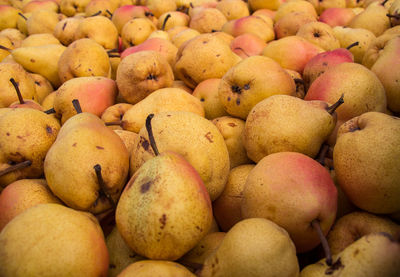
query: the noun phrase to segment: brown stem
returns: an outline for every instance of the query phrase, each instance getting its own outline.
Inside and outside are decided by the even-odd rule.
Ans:
[[[318,235],[325,253],[326,261],[327,265],[331,266],[332,264],[332,257],[329,245],[327,240],[322,231],[319,221],[316,219],[314,219],[311,223],[312,226],[316,231]]]
[[[107,122],[105,122],[105,125],[108,126],[120,126],[122,125],[122,121],[120,119],[119,121]]]
[[[146,125],[145,123],[146,129],[147,131],[149,136],[150,144],[156,156],[160,155],[156,145],[153,133],[151,124],[151,120],[154,116],[154,114],[149,114],[146,119]]]
[[[353,43],[346,47],[347,50],[349,50],[354,47],[359,45],[359,42],[357,41]]]
[[[83,112],[82,111],[82,110],[78,99],[74,99],[73,101],[72,99],[72,103],[75,109],[78,114]]]
[[[108,54],[109,58],[120,58],[120,55],[118,54]]]
[[[91,17],[93,17],[101,14],[102,13],[100,9],[99,11],[98,11],[90,16]]]
[[[388,1],[388,0],[384,0],[381,4],[383,7]]]
[[[23,14],[19,12],[18,15],[22,17],[23,19],[27,20],[27,19]]]
[[[329,149],[329,145],[325,144],[323,144],[320,149],[319,153],[316,160],[318,162],[323,166],[325,166],[325,159]]]
[[[10,78],[10,81],[13,85],[15,89],[18,96],[18,97],[20,104],[25,104],[25,103],[22,96],[20,91],[19,88],[18,83],[12,78]]]
[[[9,173],[13,171],[22,169],[27,167],[31,165],[33,163],[29,160],[27,160],[13,165],[5,169],[0,171],[0,177]]]
[[[344,94],[342,94],[338,101],[334,104],[326,108],[327,112],[332,115],[339,106],[344,103]]]
[[[119,53],[118,48],[115,48],[107,50],[107,53],[118,53],[118,51]]]
[[[394,15],[390,14],[386,14],[387,17],[397,19],[395,20],[399,20],[400,18],[400,14],[396,14]]]
[[[54,108],[55,107],[51,108],[48,110],[44,111],[44,113],[49,114],[51,114],[56,113],[56,112]]]
[[[113,14],[107,9],[106,10],[106,14],[107,12],[110,16],[111,18]]]
[[[100,164],[96,164],[94,167],[99,185],[100,189],[100,194],[103,194],[109,201],[114,209],[115,209],[116,205],[110,194],[109,194],[103,178],[102,176],[101,169],[102,171],[101,166]]]
[[[13,50],[11,49],[10,49],[4,46],[0,45],[0,49],[10,52]]]
[[[161,30],[164,31],[165,29],[166,24],[169,18],[171,18],[171,14],[167,14],[167,15],[164,20],[162,26]]]

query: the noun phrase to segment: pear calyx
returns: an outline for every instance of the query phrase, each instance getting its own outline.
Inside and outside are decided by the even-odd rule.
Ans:
[[[12,165],[9,167],[5,169],[0,171],[0,177],[9,173],[13,171],[25,168],[31,165],[33,163],[29,160],[25,160],[25,161]]]
[[[10,78],[10,81],[13,85],[15,89],[18,96],[18,97],[20,104],[25,104],[25,103],[22,96],[20,91],[19,88],[18,83],[13,79],[15,78]]]
[[[101,170],[101,166],[100,164],[96,164],[94,167],[96,174],[98,182],[100,189],[99,197],[101,197],[103,195],[108,199],[114,210],[116,207],[116,205],[110,194],[108,192],[102,176]]]
[[[339,106],[344,103],[344,94],[342,94],[338,101],[332,105],[326,108],[327,112],[332,115]]]
[[[325,253],[326,261],[327,265],[331,266],[332,264],[332,257],[329,245],[327,240],[322,231],[319,221],[317,219],[313,219],[311,223],[312,226],[316,231],[319,237],[323,248]]]
[[[157,148],[154,137],[151,124],[151,120],[154,116],[154,114],[149,114],[146,119],[146,124],[145,122],[146,130],[147,130],[150,142],[150,144],[156,156],[160,155],[159,154],[158,148]]]

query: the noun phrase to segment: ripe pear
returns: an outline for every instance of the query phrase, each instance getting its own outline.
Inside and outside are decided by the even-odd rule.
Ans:
[[[5,29],[0,32],[0,36],[5,36],[10,39],[11,42],[14,48],[20,47],[22,42],[26,37],[27,36],[17,29],[13,28],[9,28]]]
[[[167,31],[177,26],[187,26],[189,25],[190,17],[186,14],[182,12],[178,11],[171,11],[163,14],[158,18],[157,24],[157,28],[162,31],[163,31],[168,35]]]
[[[385,216],[380,216],[362,211],[356,211],[343,216],[337,220],[328,234],[327,238],[331,251],[333,255],[337,254],[344,250],[349,245],[363,236],[373,233],[384,232],[392,236],[395,240],[399,240],[400,236],[400,226]]]
[[[219,10],[215,8],[203,8],[198,12],[193,15],[190,20],[189,27],[198,31],[201,33],[209,33],[213,31],[211,30],[221,30],[222,26],[227,22],[227,20],[224,14]]]
[[[296,34],[297,35],[305,38],[312,43],[316,44],[327,51],[330,51],[335,49],[340,48],[340,44],[339,40],[335,36],[333,30],[329,25],[322,22],[314,21],[316,22],[311,22],[301,26]]]
[[[361,63],[364,55],[368,48],[371,43],[375,40],[376,36],[370,31],[366,29],[360,28],[354,28],[339,26],[333,27],[334,34],[340,42],[340,47],[344,48],[356,42],[360,43],[356,46],[351,48],[350,51],[354,57],[354,62]]]
[[[250,33],[245,33],[234,38],[230,45],[233,52],[240,56],[242,59],[255,55],[260,55],[266,44],[262,39],[255,35]]]
[[[138,133],[145,123],[148,114],[155,114],[166,111],[183,111],[192,112],[204,117],[204,109],[200,102],[197,98],[183,90],[178,88],[165,88],[161,89],[158,89],[136,104],[124,113],[121,124],[123,129],[133,132]]]
[[[51,44],[56,44],[60,45],[61,44],[60,42],[53,34],[49,33],[43,33],[39,34],[34,34],[30,35],[23,40],[20,47],[29,47],[46,45]]]
[[[18,30],[20,30],[23,34],[28,35],[27,23],[27,19],[31,16],[31,13],[18,13],[19,17],[18,15],[17,22],[17,26],[16,26]]]
[[[130,265],[123,270],[118,276],[121,277],[137,276],[138,277],[152,276],[157,277],[195,277],[195,275],[182,265],[178,263],[170,261],[150,260],[141,261],[135,262]]]
[[[106,49],[113,49],[118,47],[118,31],[115,26],[107,17],[99,15],[100,16],[93,16],[82,19],[79,23],[74,35],[74,41],[83,38],[88,38],[92,39],[102,46]]]
[[[92,0],[60,0],[60,11],[68,17],[74,16],[75,14],[84,12],[86,5]]]
[[[294,12],[300,12],[312,15],[316,20],[318,16],[316,11],[314,7],[310,2],[304,1],[287,1],[289,2],[282,3],[277,10],[274,16],[274,21],[276,22],[278,21],[286,15],[291,13]]]
[[[58,4],[54,1],[50,0],[40,0],[42,1],[33,0],[23,5],[22,10],[25,13],[29,12],[33,12],[40,9],[42,10],[47,9],[45,10],[50,10],[56,12],[58,12],[59,8]]]
[[[216,8],[222,12],[228,21],[231,20],[236,19],[250,15],[249,7],[247,3],[243,1],[233,0],[223,0],[219,2],[218,2],[216,6]]]
[[[274,29],[276,36],[277,39],[284,38],[282,37],[292,36],[296,35],[300,28],[302,26],[312,22],[317,22],[316,18],[314,16],[307,13],[301,12],[293,12],[285,15],[277,21],[274,25]],[[307,2],[305,1],[293,1],[296,2]]]
[[[45,179],[21,179],[10,184],[4,189],[0,195],[0,231],[14,218],[21,213],[30,208],[39,204],[46,203],[56,203],[61,204],[60,200],[56,198],[48,187]]]
[[[304,99],[307,100],[321,100],[329,103],[333,103],[338,100],[343,93],[344,95],[344,103],[336,110],[338,120],[345,121],[366,112],[373,111],[384,112],[386,109],[386,96],[384,88],[381,82],[373,72],[362,65],[355,63],[344,62],[334,66],[327,70],[312,83]]]
[[[321,240],[315,227],[315,223],[319,223],[321,231],[325,236],[334,222],[337,209],[337,190],[329,173],[319,162],[303,154],[295,152],[280,152],[268,155],[261,159],[248,175],[243,191],[241,210],[243,218],[261,217],[271,220],[286,230],[295,244],[297,253],[303,253],[309,251],[319,245]]]
[[[220,100],[218,90],[221,80],[222,79],[216,78],[212,78],[203,81],[198,84],[193,91],[192,95],[200,100],[205,112],[205,117],[210,120],[223,116],[228,115],[223,106]]]
[[[44,173],[49,186],[53,193],[69,206],[75,209],[90,211],[94,213],[100,213],[110,208],[118,199],[124,186],[128,176],[129,164],[129,154],[123,142],[117,134],[105,126],[103,121],[94,114],[84,112],[76,115],[68,119],[63,125],[56,140],[49,150],[44,161]]]
[[[111,77],[111,67],[108,55],[104,48],[99,44],[93,40],[88,38],[83,38],[73,42],[67,47],[59,59],[58,64],[58,72],[61,83],[73,78],[78,77],[96,76]]]
[[[145,258],[140,256],[133,251],[125,242],[121,236],[116,226],[115,225],[111,232],[106,238],[106,243],[109,255],[109,267],[108,276],[112,277],[116,277],[119,273],[132,263],[145,259]]]
[[[216,33],[212,33],[208,34],[202,34],[188,41],[179,48],[174,69],[175,77],[185,82],[185,84],[191,88],[195,88],[197,84],[207,79],[214,78],[221,78],[230,68],[241,60],[241,58],[232,52],[228,44]]]
[[[319,19],[320,22],[323,22],[331,26],[332,28],[336,26],[346,26],[352,19],[356,14],[355,13],[352,8],[346,8],[342,7],[344,8],[329,8],[325,10],[320,14]],[[358,1],[361,2],[363,1]]]
[[[18,96],[12,83],[10,82],[10,78],[13,78],[17,83],[23,99],[31,99],[37,101],[37,93],[36,93],[34,80],[24,68],[20,64],[16,63],[0,63],[0,85],[0,108],[7,107],[12,103],[18,100]]]
[[[14,48],[10,39],[7,37],[3,35],[0,35],[0,45],[4,47],[5,49],[0,48],[0,62],[2,62],[4,58],[5,58],[10,55],[10,50],[12,50]]]
[[[389,41],[393,38],[400,35],[400,34],[392,33],[386,33],[388,34],[383,34],[378,37],[372,41],[365,53],[363,57],[362,64],[368,68],[371,69],[371,68],[379,57],[383,54],[383,50]]]
[[[1,5],[0,8],[0,31],[9,28],[16,28],[17,24],[17,20],[19,16],[18,13],[22,12],[21,11],[20,9],[13,7],[9,5]]]
[[[280,95],[274,95],[260,102],[254,106],[246,120],[243,141],[248,155],[253,161],[258,162],[264,157],[273,153],[290,151],[302,153],[311,157],[315,158],[319,151],[323,142],[325,141],[334,129],[336,122],[336,117],[331,110],[332,108],[328,103],[321,101],[305,101],[294,96]],[[304,118],[309,118],[305,122]]]
[[[28,34],[49,33],[53,33],[55,27],[58,22],[64,18],[65,18],[65,15],[59,14],[53,11],[40,9],[33,12],[32,12],[30,17],[28,18],[26,23],[27,25]]]
[[[68,17],[58,22],[54,28],[54,32],[53,33],[56,38],[64,45],[67,46],[72,43],[75,39],[75,33],[80,23],[83,19],[84,18],[76,17]]]
[[[54,91],[52,84],[44,77],[41,75],[32,73],[30,74],[34,80],[35,84],[35,88],[37,95],[38,99],[38,103],[42,104],[43,101],[47,95]]]
[[[252,56],[243,60],[231,68],[227,72],[222,78],[219,88],[219,94],[220,100],[225,109],[231,115],[245,120],[252,108],[259,102],[273,95],[279,94],[294,95],[296,88],[294,82],[288,73],[275,61],[271,58],[263,56]]]
[[[400,270],[400,264],[399,260],[400,252],[400,243],[392,238],[389,234],[383,233],[371,233],[373,234],[366,235],[354,242],[338,254],[333,257],[333,264],[329,266],[323,259],[317,263],[306,266],[301,272],[300,277],[340,276],[343,277],[374,277],[379,276],[394,277],[399,276]]]
[[[360,28],[368,30],[372,32],[377,37],[381,35],[385,30],[391,27],[390,20],[387,16],[388,11],[379,1],[375,1],[366,7],[365,10],[355,16],[347,25],[348,27],[353,28]]]
[[[246,180],[250,172],[255,166],[254,164],[244,164],[231,169],[228,179],[223,191],[219,197],[213,202],[213,212],[217,222],[221,229],[223,231],[227,232],[231,228],[237,223],[243,219],[241,213],[242,192],[246,182]]]
[[[90,17],[92,16],[99,15],[106,16],[111,19],[112,13],[115,11],[118,6],[118,2],[114,1],[104,0],[92,0],[86,5],[85,9],[85,13],[86,17]]]
[[[157,29],[156,25],[149,19],[145,17],[136,17],[126,22],[122,29],[121,34],[122,42],[124,49],[128,48],[132,46],[138,45],[145,41],[153,31]]]
[[[371,71],[374,72],[379,79],[382,83],[386,93],[387,99],[387,105],[390,110],[394,112],[400,112],[400,85],[399,80],[400,72],[399,68],[395,65],[395,61],[399,59],[400,41],[400,36],[396,36],[388,41],[384,48],[381,52],[378,58],[372,67],[371,66]]]
[[[276,11],[279,7],[284,1],[280,0],[267,1],[261,0],[248,0],[248,5],[249,3],[250,10],[255,11],[262,9],[270,9]]]
[[[299,265],[297,260],[295,247],[286,230],[269,220],[261,218],[251,218],[239,222],[232,227],[226,234],[220,245],[213,254],[206,259],[203,267],[200,273],[200,277],[215,276],[239,276],[243,277],[248,276],[289,276],[294,277],[299,275]]]
[[[114,131],[121,139],[125,145],[129,154],[131,153],[136,145],[136,139],[138,138],[138,134],[130,131],[122,130],[114,130]]]
[[[161,53],[154,51],[140,51],[125,57],[121,62],[117,70],[116,80],[120,94],[125,99],[127,103],[135,104],[142,100],[156,90],[161,88],[170,87],[172,84],[174,79],[174,75],[171,67],[166,58]]]
[[[27,70],[31,72],[39,74],[49,80],[54,87],[57,87],[61,85],[58,69],[59,69],[58,63],[62,55],[66,49],[66,47],[60,44],[49,44],[45,45],[28,47],[21,47],[14,50],[12,52],[13,59],[20,64]]]
[[[97,220],[93,215],[68,208],[61,205],[52,203],[38,205],[27,210],[16,217],[1,231],[0,236],[0,275],[5,277],[12,276],[106,276],[108,269],[108,254],[103,234]],[[24,232],[28,226],[32,229],[28,232]]]
[[[268,22],[260,17],[251,15],[234,20],[232,20],[226,24],[222,27],[223,31],[235,37],[246,33],[250,33],[255,35],[262,39],[263,41],[268,42],[274,40],[275,36],[274,30],[271,23],[273,22]],[[224,26],[228,24],[230,25]],[[225,28],[228,27],[228,29]]]
[[[24,162],[26,167],[12,171],[0,177],[0,186],[5,186],[17,180],[27,178],[38,178],[43,175],[44,159],[50,147],[51,147],[57,136],[60,126],[59,122],[51,116],[43,112],[36,109],[26,108],[12,109],[4,114],[0,118],[0,128],[1,132],[0,139],[0,171],[13,168],[19,163]]]
[[[225,116],[221,117],[218,117],[212,120],[220,132],[223,136],[229,153],[230,165],[231,168],[244,164],[252,162],[247,155],[246,150],[244,146],[243,139],[245,126],[245,122],[241,119],[229,116]]]
[[[146,161],[133,175],[123,191],[116,210],[116,222],[118,230],[130,248],[140,255],[150,259],[175,260],[182,256],[196,245],[205,235],[211,227],[212,217],[211,201],[203,182],[195,169],[180,155],[174,152],[161,150],[161,154]]]
[[[228,177],[230,165],[229,154],[223,137],[215,125],[211,122],[203,117],[191,112],[179,111],[172,111],[168,112],[162,112],[155,115],[152,121],[154,135],[158,148],[161,152],[167,150],[174,151],[182,155],[199,173],[206,187],[212,201],[219,196],[223,189]],[[144,162],[152,158],[154,154],[150,146],[147,132],[143,126],[139,133],[136,149],[132,152],[130,169],[131,175],[142,166]]]
[[[198,31],[191,28],[187,28],[183,30],[182,30],[171,37],[171,42],[178,48],[186,42],[195,37],[201,34]]]
[[[122,130],[121,124],[120,120],[121,121],[125,112],[133,106],[132,104],[124,103],[117,103],[105,109],[103,113],[101,114],[101,118],[106,124],[111,129],[115,130],[117,129]],[[116,123],[116,125],[112,124],[108,124],[106,123],[110,123],[112,122]]]
[[[400,211],[400,188],[398,184],[400,173],[400,169],[397,165],[397,159],[400,149],[400,136],[398,135],[400,131],[400,119],[383,113],[375,112],[367,112],[344,123],[339,129],[336,142],[333,153],[333,158],[336,177],[339,184],[345,193],[356,206],[362,209],[373,213],[384,214],[394,213]],[[370,153],[373,148],[373,154]]]

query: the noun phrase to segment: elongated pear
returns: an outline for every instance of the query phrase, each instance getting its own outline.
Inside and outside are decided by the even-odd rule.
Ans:
[[[13,59],[20,64],[27,70],[31,72],[39,74],[43,76],[50,81],[53,86],[57,87],[61,84],[60,79],[58,75],[58,61],[62,54],[66,48],[65,46],[57,44],[50,44],[46,45],[27,47],[21,47],[14,50],[12,52]]]

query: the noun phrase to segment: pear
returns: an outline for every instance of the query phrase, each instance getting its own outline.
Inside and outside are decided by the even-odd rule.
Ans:
[[[222,26],[227,22],[227,20],[224,14],[219,10],[215,8],[203,8],[198,12],[193,15],[190,20],[189,27],[196,30],[201,33],[209,33],[213,31],[211,30],[221,30]]]
[[[202,34],[188,41],[183,45],[180,48],[177,55],[174,71],[176,77],[185,82],[185,84],[191,88],[195,88],[198,83],[210,78],[221,78],[230,68],[241,60],[241,58],[232,52],[228,44],[227,45],[221,36],[216,33],[212,33],[210,34]]]
[[[157,277],[193,277],[197,276],[192,273],[186,268],[180,264],[175,262],[170,261],[148,260],[140,261],[133,263],[123,270],[118,276],[123,277],[135,276],[140,277],[152,276]]]
[[[258,103],[251,111],[246,121],[243,141],[248,155],[253,161],[258,162],[264,157],[273,153],[289,151],[302,153],[314,158],[318,153],[322,144],[328,137],[334,129],[336,122],[336,117],[333,113],[335,107],[331,106],[327,103],[322,101],[305,101],[294,96],[280,95],[274,95]],[[309,118],[305,122],[304,118]]]
[[[75,14],[84,12],[86,5],[92,0],[60,0],[60,9],[61,13],[62,13],[69,17],[74,16]]]
[[[232,168],[229,174],[228,180],[221,195],[213,202],[213,209],[214,215],[218,224],[223,231],[227,232],[231,228],[237,223],[243,219],[241,213],[242,192],[246,182],[246,180],[250,172],[255,166],[254,164],[246,164]]]
[[[61,82],[59,77],[58,66],[58,62],[61,56],[64,52],[66,48],[65,46],[58,44],[50,44],[46,45],[27,47],[21,47],[16,49],[12,51],[12,55],[14,60],[19,63],[27,70],[31,72],[39,74],[43,76],[50,81],[53,86],[56,87],[60,86]]]
[[[216,8],[222,12],[228,21],[231,20],[236,19],[250,15],[249,7],[247,3],[243,1],[231,0],[224,0],[217,3]]]
[[[212,121],[216,126],[220,132],[223,136],[229,153],[230,165],[231,168],[244,164],[252,162],[247,155],[246,150],[243,143],[243,139],[245,126],[245,122],[241,119],[229,116],[224,116],[213,119]]]
[[[35,88],[37,95],[38,99],[38,103],[42,104],[43,101],[47,95],[54,91],[52,84],[44,77],[41,75],[32,73],[30,74],[34,80],[35,84]]]
[[[61,14],[57,14],[56,12],[44,9],[40,9],[31,13],[31,15],[27,20],[26,25],[27,23],[27,28],[28,34],[49,33],[53,33],[55,27],[57,23],[65,17],[65,16]]]
[[[57,139],[49,150],[44,161],[44,173],[49,186],[53,193],[69,206],[75,209],[90,211],[94,213],[100,213],[112,207],[119,198],[128,176],[129,162],[129,154],[123,142],[117,134],[105,126],[103,121],[95,115],[88,113],[81,113],[72,117],[65,122],[60,130]]]
[[[166,58],[162,54],[155,51],[139,51],[128,56],[123,59],[118,67],[116,79],[120,95],[125,99],[127,103],[135,104],[156,90],[162,88],[168,87],[172,85],[174,78],[173,71]]]
[[[262,56],[252,56],[243,60],[231,68],[227,72],[222,78],[218,91],[221,102],[227,112],[231,115],[245,120],[251,109],[259,102],[273,95],[279,94],[294,95],[296,88],[294,82],[288,73],[275,61],[271,58]]]
[[[380,1],[376,1],[371,4],[362,12],[357,15],[349,22],[347,26],[351,28],[360,28],[368,30],[372,32],[377,37],[381,35],[385,30],[391,28],[390,20],[387,16],[388,11]]]
[[[18,14],[19,12],[20,14],[21,10],[10,5],[1,5],[0,8],[0,15],[1,13],[0,22],[0,31],[9,28],[15,28],[17,25]]]
[[[39,110],[28,108],[19,108],[13,109],[3,114],[0,118],[0,128],[1,132],[0,139],[0,186],[5,186],[17,180],[27,178],[38,178],[43,175],[44,159],[49,149],[52,145],[56,138],[60,128],[59,121]],[[26,166],[20,167],[21,163]],[[4,173],[5,169],[9,173]]]
[[[131,153],[136,145],[136,139],[138,138],[138,134],[130,131],[122,130],[114,130],[114,131],[121,139],[124,143],[126,147],[129,154]]]
[[[330,51],[335,49],[340,48],[340,44],[339,40],[335,36],[332,27],[325,23],[316,21],[312,22],[302,25],[298,30],[297,35],[305,38],[309,41],[319,46],[327,51]]]
[[[119,3],[115,1],[103,0],[93,0],[88,3],[85,8],[85,13],[86,17],[90,17],[98,15],[106,16],[111,19],[112,14],[116,9],[117,8]]]
[[[115,225],[111,232],[106,238],[106,243],[109,255],[109,267],[108,276],[112,277],[116,277],[119,273],[132,263],[145,259],[137,254],[131,249],[129,247],[125,242],[121,236],[116,226]]]
[[[101,114],[101,118],[106,124],[110,129],[114,129],[115,130],[117,129],[122,130],[121,123],[121,121],[126,111],[130,109],[133,105],[132,104],[124,103],[117,103],[105,109],[103,113]]]
[[[151,147],[157,156],[146,161],[135,173],[131,178],[123,191],[116,210],[116,224],[121,235],[129,246],[137,253],[150,259],[174,260],[178,259],[195,246],[205,235],[211,227],[212,217],[212,211],[210,198],[202,180],[194,167],[180,155],[171,151],[166,151],[159,154],[154,139],[150,122],[152,115],[146,120],[146,129],[149,134]]]
[[[400,98],[399,87],[400,89],[399,79],[400,71],[397,66],[394,66],[395,61],[399,59],[400,40],[400,36],[396,36],[388,41],[384,48],[381,52],[379,57],[371,68],[371,71],[374,72],[379,79],[382,83],[386,93],[387,99],[387,107],[392,111],[396,112],[400,112]]]
[[[155,91],[139,102],[131,107],[130,109],[125,112],[122,118],[122,129],[137,133],[144,126],[147,115],[151,113],[155,114],[166,111],[183,111],[192,112],[204,117],[204,109],[200,102],[197,98],[183,90],[178,88],[163,88]]]
[[[186,42],[195,37],[201,34],[196,30],[189,28],[185,28],[187,29],[182,30],[176,34],[174,34],[171,38],[171,42],[178,48]]]
[[[156,25],[149,19],[145,17],[135,17],[124,24],[124,25],[121,31],[122,44],[125,49],[133,46],[138,45],[145,41],[153,31],[157,29]]]
[[[286,230],[269,220],[261,218],[251,218],[239,222],[232,227],[226,234],[219,247],[205,260],[203,268],[200,273],[200,277],[215,276],[239,276],[243,277],[250,276],[279,276],[283,277],[288,276],[298,276],[299,272],[299,265],[297,260],[295,247]]]
[[[391,26],[395,26],[400,25],[400,2],[399,0],[395,0],[390,6],[389,11],[390,12],[386,15],[390,18]]]
[[[93,16],[85,18],[79,21],[79,24],[76,29],[74,36],[74,41],[82,38],[88,38],[92,39],[102,46],[106,49],[113,49],[118,47],[118,31],[114,24],[110,21],[107,17],[99,15],[100,16]]]
[[[111,67],[108,55],[104,48],[99,44],[93,40],[88,38],[83,38],[75,41],[69,45],[62,54],[58,62],[58,72],[61,83],[73,78],[78,77],[98,76],[107,77],[111,77]]]
[[[84,18],[76,17],[68,17],[58,22],[54,28],[54,32],[53,33],[56,38],[64,45],[67,46],[72,43],[75,39],[75,33],[77,30],[80,23],[83,19]]]
[[[17,29],[13,28],[9,28],[5,29],[0,32],[0,36],[5,36],[10,39],[11,42],[14,48],[20,47],[22,42],[26,37],[27,36]]]
[[[300,277],[340,276],[343,277],[374,277],[378,276],[393,277],[399,276],[400,270],[400,264],[399,260],[400,252],[400,244],[398,241],[394,241],[390,235],[385,233],[371,233],[373,234],[366,235],[354,242],[338,254],[333,257],[333,264],[328,266],[324,260],[322,260],[317,263],[306,266],[301,272]]]
[[[106,276],[108,269],[108,254],[102,230],[95,217],[91,214],[78,211],[56,204],[51,203],[38,205],[27,210],[16,217],[0,232],[0,258],[0,275],[5,277],[13,276]],[[32,229],[28,232],[24,232],[28,226]]]
[[[289,36],[294,36],[299,31],[300,27],[309,23],[313,22],[317,22],[315,17],[314,16],[304,12],[293,12],[285,15],[277,21],[274,25],[274,29],[276,36],[277,40],[278,39]],[[296,2],[306,2],[304,1],[293,1]]]
[[[385,216],[378,216],[367,212],[357,211],[347,214],[336,221],[328,235],[327,239],[332,253],[334,255],[339,253],[352,243],[363,236],[373,233],[384,232],[394,237],[394,240],[399,240],[400,236],[400,226]]]
[[[52,44],[61,44],[60,42],[53,34],[49,33],[42,33],[40,34],[34,34],[30,35],[24,39],[21,43],[20,47],[28,47],[45,45]]]
[[[36,93],[34,80],[24,68],[20,64],[16,63],[0,63],[0,85],[0,108],[7,107],[12,103],[18,100],[18,97],[16,93],[13,84],[9,81],[12,77],[17,83],[23,99],[28,99],[37,100],[37,93]]]
[[[153,119],[153,130],[156,142],[160,151],[174,151],[180,154],[198,171],[206,187],[212,201],[216,199],[222,192],[228,177],[230,165],[228,150],[223,137],[215,125],[211,122],[203,117],[191,112],[179,111],[170,111],[156,114]],[[142,166],[143,163],[153,157],[154,153],[150,147],[148,134],[143,126],[139,133],[139,138],[136,146],[131,156],[131,160],[130,169],[131,175]]]
[[[400,192],[400,188],[398,184],[400,173],[400,169],[397,165],[397,159],[400,149],[400,119],[383,113],[375,112],[366,112],[345,122],[339,129],[336,142],[333,153],[333,158],[336,177],[339,184],[345,193],[356,206],[362,209],[373,213],[384,214],[394,213],[400,210],[399,200]],[[373,154],[370,153],[373,148]]]
[[[169,35],[166,31],[173,28],[177,26],[188,26],[189,24],[190,18],[187,14],[177,11],[171,11],[163,14],[159,17],[157,23],[157,27],[160,31],[164,31],[164,33],[168,35],[168,39],[169,39]]]
[[[362,64],[368,68],[371,69],[374,64],[378,58],[382,55],[384,51],[382,51],[385,47],[389,41],[397,36],[400,36],[400,34],[392,33],[387,33],[381,35],[371,42],[371,43],[365,53],[362,60]]]
[[[31,207],[44,203],[56,203],[61,204],[60,200],[56,198],[48,187],[45,179],[21,179],[10,184],[4,189],[0,195],[0,231],[15,217]]]
[[[170,11],[174,11],[177,10],[177,5],[175,0],[139,0],[139,2],[142,2],[141,5],[146,6],[150,9],[156,18],[158,18],[163,14]]]
[[[5,58],[10,55],[10,51],[14,48],[10,39],[7,37],[3,35],[0,35],[0,46],[1,44],[0,51],[0,62],[4,60],[4,58]]]

